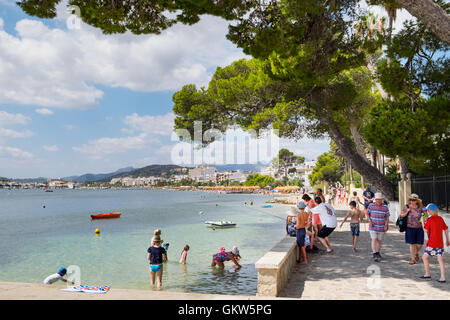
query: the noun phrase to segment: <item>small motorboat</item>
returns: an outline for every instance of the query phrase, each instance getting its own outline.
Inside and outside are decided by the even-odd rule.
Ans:
[[[263,205],[262,208],[271,208],[274,206],[270,205]]]
[[[53,190],[47,188],[46,190],[45,188],[45,192],[53,192]]]
[[[91,218],[92,220],[97,219],[105,219],[118,218],[122,215],[121,214],[120,212],[113,212],[111,213],[107,213],[91,215]]]
[[[231,221],[206,221],[204,222],[207,227],[214,228],[224,228],[235,227],[236,225],[237,224]]]

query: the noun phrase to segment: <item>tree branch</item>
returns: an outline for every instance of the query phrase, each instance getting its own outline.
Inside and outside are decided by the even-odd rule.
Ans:
[[[435,3],[431,0],[396,0],[396,3],[407,10],[410,14],[414,16],[422,22],[429,29],[446,44],[450,45],[450,17],[444,9],[439,5]]]

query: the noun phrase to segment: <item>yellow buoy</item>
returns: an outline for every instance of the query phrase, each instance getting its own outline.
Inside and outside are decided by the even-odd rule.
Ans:
[[[95,233],[98,234],[100,234],[100,229],[96,228],[98,229],[95,229]]]

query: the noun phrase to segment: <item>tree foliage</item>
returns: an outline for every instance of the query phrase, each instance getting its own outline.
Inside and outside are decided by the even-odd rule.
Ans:
[[[295,165],[299,165],[305,162],[305,158],[301,156],[297,156],[292,152],[287,149],[283,148],[279,150],[277,157],[273,158],[272,165],[275,170],[277,175],[283,176],[285,184],[288,184],[288,173],[295,173]]]
[[[372,109],[369,121],[364,129],[364,135],[369,142],[383,153],[393,158],[398,156],[406,159],[411,168],[418,173],[448,171],[450,167],[450,106],[449,99],[450,75],[449,60],[446,54],[448,47],[419,22],[406,21],[404,29],[394,36],[385,58],[379,60],[377,72],[382,85],[392,98],[382,101]]]
[[[249,175],[244,183],[245,186],[259,186],[262,188],[264,188],[268,186],[274,186],[276,180],[272,177],[267,175],[262,175],[257,173],[255,174],[251,174]]]
[[[310,181],[311,185],[315,185],[319,182],[328,182],[329,184],[333,184],[339,181],[341,177],[344,172],[342,162],[335,156],[331,150],[318,156],[315,166],[312,172],[309,176]]]
[[[194,24],[200,20],[200,16],[204,14],[219,16],[230,21],[245,14],[251,7],[255,6],[256,2],[252,0],[113,0],[109,1],[93,0],[68,0],[68,6],[77,6],[80,10],[81,17],[84,22],[100,29],[106,34],[131,32],[137,34],[159,33],[177,23]],[[21,0],[16,3],[28,14],[42,18],[56,18],[56,7],[62,0]]]

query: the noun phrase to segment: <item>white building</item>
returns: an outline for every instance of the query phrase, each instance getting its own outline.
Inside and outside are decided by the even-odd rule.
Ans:
[[[189,170],[189,178],[195,181],[202,182],[207,182],[211,181],[215,182],[216,181],[216,177],[217,169],[214,167],[208,166],[204,165],[206,166],[199,166],[195,168]]]
[[[245,182],[249,174],[249,173],[238,170],[237,171],[233,171],[228,174],[227,179],[231,182]]]
[[[275,177],[275,171],[273,167],[271,166],[273,165],[269,165],[269,166],[262,170],[261,170],[260,174],[262,175],[266,175],[270,176]]]

